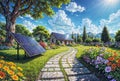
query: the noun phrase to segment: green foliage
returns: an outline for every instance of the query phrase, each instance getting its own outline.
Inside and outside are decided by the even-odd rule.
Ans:
[[[82,38],[78,33],[77,38],[77,42],[80,43],[82,42]]]
[[[95,38],[91,41],[94,42],[100,42],[102,41],[98,38]]]
[[[86,27],[84,25],[83,35],[82,39],[84,43],[86,41],[87,37],[86,31]]]
[[[91,38],[87,38],[85,42],[87,43],[91,43],[92,41],[92,39]]]
[[[32,34],[25,26],[18,24],[16,26],[16,33],[20,33],[26,36],[32,36]]]
[[[117,42],[120,42],[120,29],[116,34],[115,39]]]
[[[45,28],[47,27],[42,26],[38,26],[34,29],[33,30],[33,36],[38,40],[36,41],[42,40],[47,41],[50,36],[49,31]]]
[[[23,68],[23,72],[25,76],[26,78],[27,76],[27,80],[25,81],[36,81],[37,76],[38,78],[39,73],[42,69],[49,59],[55,55],[68,50],[68,48],[66,47],[60,47],[59,49],[55,49],[47,50],[42,56],[38,56],[30,58],[23,59],[24,57],[24,51],[22,50],[20,50],[20,60],[16,60],[16,50],[0,50],[0,56],[4,56],[6,58],[3,60],[10,61],[11,61],[17,64],[17,66],[19,66]]]
[[[103,43],[110,42],[111,38],[110,39],[109,33],[106,26],[103,28],[103,29],[101,37],[101,41],[105,42]]]
[[[4,38],[6,34],[5,27],[5,23],[0,22],[0,38]]]
[[[6,15],[5,14],[7,15],[10,14],[13,16],[11,17],[17,17],[15,16],[30,14],[33,18],[38,19],[38,18],[42,18],[44,14],[49,15],[47,16],[52,16],[54,13],[53,9],[51,9],[55,7],[60,8],[62,4],[66,4],[70,2],[70,0],[19,0],[21,1],[13,0],[9,0],[3,1],[0,0],[0,4],[1,2],[0,7],[0,14]],[[8,14],[6,11],[10,11]],[[10,2],[8,3],[7,1],[8,1]],[[17,14],[16,12],[17,10]],[[5,8],[4,7],[5,5]],[[4,11],[5,9],[5,12]]]

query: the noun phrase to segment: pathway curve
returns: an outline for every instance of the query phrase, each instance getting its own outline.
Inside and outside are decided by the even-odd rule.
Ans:
[[[69,51],[61,53],[53,57],[47,62],[45,66],[41,71],[39,76],[39,80],[37,81],[101,81],[93,74],[85,67],[75,58],[75,55],[77,52],[78,51],[73,48],[70,48]]]

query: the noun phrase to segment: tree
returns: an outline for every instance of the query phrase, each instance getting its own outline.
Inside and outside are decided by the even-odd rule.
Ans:
[[[106,26],[104,26],[101,36],[101,41],[105,42],[103,43],[110,42],[111,39],[110,38],[109,33]]]
[[[77,36],[77,41],[78,43],[82,42],[82,38],[79,33]]]
[[[38,18],[42,18],[44,14],[49,15],[47,16],[51,16],[55,13],[54,12],[52,8],[55,7],[60,8],[62,4],[68,4],[66,3],[70,2],[70,0],[0,0],[0,14],[1,14],[5,17],[6,23],[6,42],[13,44],[13,39],[10,33],[11,32],[15,33],[15,25],[16,19],[17,17],[22,16],[28,14],[32,16],[33,18],[38,19]]]
[[[33,30],[33,36],[36,38],[40,38],[38,39],[37,40],[37,41],[45,39],[45,40],[49,40],[48,39],[50,36],[49,31],[43,26],[38,26],[34,29]]]
[[[120,42],[120,30],[118,30],[118,32],[116,34],[115,38],[116,42]]]
[[[84,25],[83,35],[82,39],[84,43],[86,41],[87,37],[86,31],[86,27]]]
[[[32,36],[32,34],[25,26],[18,24],[16,26],[16,31],[15,29],[16,33],[20,33],[26,36]]]
[[[90,38],[88,38],[84,41],[87,43],[91,43],[92,41],[92,39]]]

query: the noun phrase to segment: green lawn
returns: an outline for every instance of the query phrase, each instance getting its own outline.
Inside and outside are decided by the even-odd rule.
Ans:
[[[61,52],[67,51],[69,48],[67,47],[59,47],[61,48],[48,50],[42,55],[30,58],[24,58],[24,51],[22,50],[20,50],[20,60],[17,60],[16,57],[16,50],[0,50],[0,56],[4,56],[6,61],[11,61],[15,63],[19,66],[23,68],[24,72],[23,72],[26,77],[27,77],[27,81],[35,81],[35,80],[38,76],[40,71],[44,66],[47,61],[52,57],[57,54]]]
[[[91,47],[97,48],[94,46],[85,46],[81,45],[79,46],[74,47],[78,50],[78,51],[76,55],[76,58],[79,59],[82,64],[86,67],[99,78],[100,78],[101,81],[109,81],[102,75],[104,74],[98,73],[98,70],[93,66],[92,66],[84,61],[81,57],[81,56],[83,53],[84,48],[85,49],[87,49]],[[120,49],[111,48],[107,48],[113,50],[117,52],[118,52],[119,55],[119,51]]]

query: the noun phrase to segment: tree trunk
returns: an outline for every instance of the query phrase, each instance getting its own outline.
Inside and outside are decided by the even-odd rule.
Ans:
[[[7,17],[6,18],[6,41],[5,41],[7,45],[13,45],[14,41],[14,40],[10,33],[15,33],[15,17],[14,19],[9,16]]]

